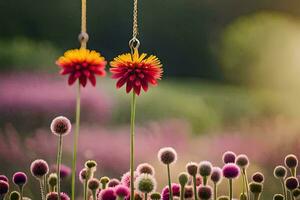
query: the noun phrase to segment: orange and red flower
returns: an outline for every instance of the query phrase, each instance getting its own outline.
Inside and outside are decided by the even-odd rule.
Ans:
[[[161,77],[163,72],[161,63],[157,57],[152,55],[148,57],[144,53],[140,55],[136,49],[133,55],[129,53],[120,55],[113,60],[110,64],[112,66],[110,70],[113,75],[112,76],[113,79],[118,79],[116,84],[117,88],[121,88],[126,82],[126,92],[129,93],[132,89],[139,96],[142,87],[145,92],[147,92],[149,85],[149,83],[155,86],[159,83],[157,82]]]
[[[101,76],[106,76],[105,68],[106,64],[105,58],[101,56],[98,52],[91,50],[83,49],[75,49],[66,51],[63,56],[60,57],[55,63],[62,68],[60,72],[61,75],[65,75],[69,74],[68,83],[71,86],[78,78],[80,83],[84,87],[86,86],[88,79],[94,87],[96,84],[96,75]]]

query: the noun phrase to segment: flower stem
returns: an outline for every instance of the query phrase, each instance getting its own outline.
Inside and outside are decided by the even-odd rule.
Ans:
[[[173,200],[173,194],[171,182],[170,170],[170,166],[171,165],[167,164],[167,168],[168,178],[169,192],[169,199],[172,200]]]
[[[93,190],[92,192],[93,196],[93,200],[97,200],[96,197],[96,190]]]
[[[218,184],[214,183],[214,200],[217,200],[217,185]]]
[[[198,200],[197,189],[196,175],[194,175],[193,178],[194,194],[194,196],[195,200]]]
[[[183,185],[181,185],[180,196],[180,200],[184,200],[185,186]]]
[[[84,200],[87,200],[87,192],[88,194],[87,186],[88,182],[87,184],[88,180],[87,177],[84,182]]]
[[[58,145],[57,160],[57,184],[58,200],[61,200],[60,193],[61,190],[60,185],[60,170],[62,155],[62,145],[63,139],[61,135],[60,135],[58,139]]]
[[[78,85],[76,101],[76,123],[74,137],[73,152],[72,169],[72,200],[75,200],[75,182],[76,170],[77,152],[77,148],[79,132],[80,124],[80,83],[78,79]]]
[[[144,197],[145,199],[146,200],[148,199],[147,194],[149,193],[145,193]]]
[[[23,186],[21,186],[20,189],[20,200],[23,200]]]
[[[229,199],[232,200],[233,196],[232,185],[232,179],[229,179]]]
[[[286,189],[284,182],[284,179],[282,179],[280,180],[282,187],[285,198],[285,200],[289,199],[288,198],[287,192]]]
[[[130,135],[130,200],[134,200],[134,145],[135,127],[135,119],[136,101],[136,96],[135,92],[132,92],[131,107],[131,118]]]
[[[247,173],[245,168],[243,168],[242,173],[244,177],[245,181],[245,185],[247,194],[247,199],[250,200],[249,185],[248,187],[249,182],[248,184],[248,178]]]
[[[40,185],[40,189],[41,195],[42,200],[45,200],[45,196],[43,183],[43,179],[40,179],[39,181]]]

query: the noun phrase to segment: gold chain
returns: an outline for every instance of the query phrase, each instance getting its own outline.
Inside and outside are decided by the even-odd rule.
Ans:
[[[139,35],[138,30],[138,0],[134,0],[133,11],[133,29],[132,38],[129,42],[129,46],[131,50],[132,54],[134,50],[134,49],[138,49],[139,45],[140,45],[140,41],[137,39],[138,33]]]

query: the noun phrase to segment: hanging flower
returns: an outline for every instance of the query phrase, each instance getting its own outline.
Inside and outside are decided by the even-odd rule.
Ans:
[[[101,56],[98,52],[85,49],[81,48],[82,49],[75,49],[66,51],[63,56],[60,57],[55,63],[62,68],[60,72],[61,75],[65,75],[69,74],[68,85],[72,85],[78,78],[81,85],[85,88],[88,79],[94,87],[96,84],[96,75],[101,76],[106,76],[105,68],[106,64],[105,58]]]
[[[142,87],[145,92],[148,90],[149,83],[155,86],[158,85],[157,80],[161,79],[162,73],[163,73],[162,66],[159,60],[156,56],[151,55],[148,58],[146,53],[139,55],[137,48],[136,50],[135,48],[133,56],[129,53],[120,55],[113,60],[110,64],[112,67],[110,70],[113,75],[112,78],[118,80],[115,87],[120,88],[126,83],[126,92],[129,93],[132,89],[138,96],[140,93]]]

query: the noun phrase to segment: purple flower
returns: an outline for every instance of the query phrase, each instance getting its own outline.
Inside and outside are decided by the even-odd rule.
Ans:
[[[199,173],[202,177],[206,177],[211,175],[212,169],[212,164],[208,161],[203,161],[199,163]]]
[[[254,173],[252,176],[252,180],[255,182],[260,183],[264,182],[264,175],[262,173],[258,172]]]
[[[293,177],[288,177],[285,181],[285,185],[287,189],[291,191],[295,189],[299,186],[299,182],[298,182],[297,178]]]
[[[36,159],[38,160],[33,161],[30,168],[31,172],[33,176],[39,179],[43,177],[44,175],[48,174],[49,170],[49,166],[48,166],[47,162],[41,159]]]
[[[130,172],[131,171],[127,172],[126,173],[122,175],[121,179],[121,183],[126,186],[129,187],[130,187],[131,175],[130,177]],[[134,172],[134,182],[138,176],[138,173],[136,172]]]
[[[1,180],[0,181],[0,196],[2,196],[8,193],[9,187],[9,186],[8,182]]]
[[[21,172],[16,172],[13,176],[13,183],[18,186],[21,187],[23,187],[27,182],[27,175],[25,173]]]
[[[79,179],[82,184],[86,179],[87,177],[87,172],[86,168],[83,168],[79,173]]]
[[[127,187],[123,185],[119,185],[115,187],[115,192],[118,197],[126,198],[129,197],[130,192],[128,187]]]
[[[186,165],[186,169],[189,174],[189,175],[193,176],[197,176],[196,175],[198,172],[198,164],[194,162],[190,162]]]
[[[71,168],[63,164],[61,164],[60,169],[60,178],[63,179],[64,179],[70,176],[71,174]],[[57,167],[55,164],[51,166],[52,171],[56,173]]]
[[[296,156],[292,154],[290,154],[286,156],[285,159],[285,165],[289,168],[296,168],[298,165],[298,160]]]
[[[7,182],[9,182],[8,178],[4,175],[0,175],[0,180]]]
[[[202,185],[198,187],[198,192],[197,190],[198,194],[198,197],[202,200],[207,200],[211,198],[212,194],[212,189],[211,187],[207,185],[208,186],[202,186]]]
[[[243,169],[247,168],[249,164],[249,160],[247,156],[245,154],[241,154],[237,156],[236,159],[236,163],[239,167]]]
[[[172,187],[172,192],[174,197],[180,197],[180,185],[175,183],[173,183],[171,187]],[[162,200],[169,200],[169,188],[167,185],[162,191]]]
[[[71,131],[71,123],[69,119],[63,116],[59,116],[52,120],[50,128],[52,133],[58,136],[64,136],[70,133]]]
[[[46,199],[47,200],[58,200],[58,193],[56,192],[51,192],[47,194]],[[60,193],[61,200],[70,200],[69,196],[65,193]]]
[[[211,177],[210,177],[212,181],[216,184],[219,184],[221,182],[222,178],[222,172],[221,168],[217,167],[213,167]]]
[[[230,163],[229,163],[225,165],[224,166],[222,170],[223,174],[224,177],[229,179],[233,179],[238,177],[240,172],[239,168],[236,164]]]
[[[100,193],[100,200],[116,200],[116,195],[115,190],[111,188],[109,188],[102,190]]]
[[[235,163],[236,155],[235,153],[231,151],[228,151],[224,153],[222,159],[225,165],[226,164],[231,163]]]
[[[163,164],[168,165],[176,162],[177,160],[177,154],[174,148],[170,147],[163,147],[165,148],[161,148],[158,153],[158,160]]]
[[[154,176],[155,172],[155,171],[152,165],[151,165],[147,163],[142,163],[138,165],[136,171],[139,175],[144,173],[149,174],[153,176]]]
[[[114,178],[115,179],[111,179],[108,183],[108,187],[114,187],[120,184],[120,181],[119,180]]]

